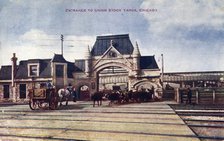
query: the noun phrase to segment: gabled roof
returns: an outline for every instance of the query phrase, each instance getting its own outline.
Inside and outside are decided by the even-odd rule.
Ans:
[[[12,78],[11,79],[12,70],[12,66],[1,66],[0,73],[0,80],[11,80]]]
[[[54,54],[54,56],[52,60],[52,62],[64,63],[68,62],[64,59],[63,55],[59,54]]]
[[[156,61],[154,56],[141,56],[140,59],[140,69],[159,69],[159,68]]]
[[[91,55],[94,56],[99,56],[103,55],[106,50],[111,46],[111,41],[112,39],[113,43],[112,45],[122,54],[132,54],[133,50],[134,49],[132,44],[129,38],[129,34],[121,34],[123,35],[118,35],[102,36],[97,36],[96,42],[95,43],[91,51]]]

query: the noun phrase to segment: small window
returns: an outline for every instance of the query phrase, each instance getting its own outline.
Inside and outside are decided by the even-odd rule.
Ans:
[[[56,65],[56,77],[63,77],[64,75],[64,65]]]
[[[37,65],[30,65],[30,76],[37,76]]]
[[[35,77],[39,76],[39,64],[28,64],[28,76],[31,77]]]

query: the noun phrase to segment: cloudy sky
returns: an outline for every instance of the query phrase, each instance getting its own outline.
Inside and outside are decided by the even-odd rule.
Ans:
[[[64,56],[69,61],[73,61],[82,57],[84,52],[88,45],[92,47],[97,36],[101,35],[118,34],[129,34],[133,45],[137,41],[140,49],[141,55],[155,55],[158,64],[161,64],[161,54],[164,54],[165,72],[203,71],[224,71],[224,0],[130,0],[126,0],[122,1],[118,0],[40,0],[36,1],[24,0],[0,0],[0,65],[9,65],[12,54],[15,51],[19,60],[41,58],[52,58],[55,53],[60,53],[60,35],[64,34]],[[117,11],[109,11],[109,9],[116,9]],[[142,9],[146,10],[140,12]]]

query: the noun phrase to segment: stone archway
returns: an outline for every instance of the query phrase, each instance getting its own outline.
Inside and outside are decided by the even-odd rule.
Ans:
[[[96,79],[96,84],[97,90],[101,90],[106,88],[107,89],[112,89],[113,84],[114,85],[118,85],[121,86],[121,89],[128,89],[129,85],[129,76],[132,71],[128,66],[123,63],[117,62],[108,62],[94,68],[94,75]],[[105,73],[107,71],[111,73],[105,74]],[[114,73],[113,71],[114,69]]]
[[[143,81],[139,81],[134,84],[133,87],[135,90],[142,90],[142,89],[147,91],[148,89],[149,91],[153,89],[154,92],[153,97],[155,96],[156,98],[161,99],[163,95],[162,91],[162,87],[161,86],[157,81],[155,82],[154,82],[147,80],[141,80]]]
[[[147,89],[151,90],[153,86],[155,90],[156,89],[157,89],[158,86],[154,83],[150,81],[146,80],[141,80],[143,81],[139,81],[134,84],[133,87],[135,90],[139,91],[143,89],[147,90],[145,89]]]
[[[76,88],[77,92],[76,90],[77,95],[76,93],[77,97],[77,99],[80,100],[90,100],[91,95],[90,92],[90,88],[91,88],[89,84],[87,83],[80,83],[82,84],[78,84]]]

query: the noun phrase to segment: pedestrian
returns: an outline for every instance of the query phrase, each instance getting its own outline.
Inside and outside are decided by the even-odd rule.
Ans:
[[[190,88],[190,86],[187,90],[187,98],[186,105],[187,103],[191,104],[192,100],[191,102],[192,95],[192,92]]]
[[[76,90],[74,86],[73,88],[72,94],[73,96],[73,102],[76,102],[76,98],[77,98],[76,94]]]

